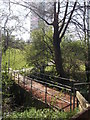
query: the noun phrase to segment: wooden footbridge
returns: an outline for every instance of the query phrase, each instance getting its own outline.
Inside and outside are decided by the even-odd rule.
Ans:
[[[42,74],[38,74],[36,73],[33,75],[26,76],[25,74],[23,75],[19,73],[21,72],[12,71],[14,72],[10,72],[12,80],[15,80],[16,83],[22,87],[27,91],[32,93],[33,96],[39,100],[40,100],[46,104],[48,104],[51,108],[51,106],[55,109],[66,111],[73,110],[77,107],[78,107],[78,105],[80,106],[80,110],[84,110],[88,107],[90,107],[90,104],[84,99],[80,97],[82,96],[79,91],[81,87],[79,86],[88,86],[89,91],[90,93],[90,83],[80,83],[74,80],[72,80],[68,79],[55,76],[53,76]],[[41,76],[43,77],[40,77]]]

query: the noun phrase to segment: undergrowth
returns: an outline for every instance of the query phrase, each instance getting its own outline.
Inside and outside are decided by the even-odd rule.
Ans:
[[[5,116],[4,120],[5,119],[8,118],[9,120],[16,119],[20,119],[20,118],[24,119],[35,118],[44,119],[44,118],[48,120],[53,119],[66,120],[67,118],[67,120],[77,113],[77,110],[76,110],[69,112],[63,112],[57,111],[59,110],[54,111],[51,109],[40,109],[36,110],[36,108],[32,107],[34,108],[31,108],[27,110],[26,110],[23,112],[18,112],[16,111],[9,115]]]

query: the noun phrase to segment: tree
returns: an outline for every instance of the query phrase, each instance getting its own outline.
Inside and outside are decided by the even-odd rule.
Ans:
[[[36,29],[38,30],[34,30],[32,33],[32,42],[28,45],[25,47],[26,54],[26,58],[27,62],[29,65],[29,66],[34,67],[37,71],[41,73],[45,73],[45,69],[48,65],[49,67],[49,63],[53,62],[54,63],[52,50],[53,48],[52,43],[52,39],[50,42],[49,39],[50,35],[49,32],[52,30],[49,30],[44,36],[43,30],[41,29]],[[47,36],[48,33],[48,37]]]
[[[77,80],[84,81],[86,79],[85,72],[85,66],[84,64],[86,59],[84,53],[85,53],[87,48],[86,47],[84,41],[79,40],[75,41],[73,41],[68,37],[70,36],[65,36],[61,44],[62,55],[64,70],[68,78],[71,78]]]
[[[0,32],[0,83],[1,81],[1,77],[2,79],[1,72],[1,67],[2,55],[2,44],[1,46],[2,41],[1,34],[1,29]],[[1,89],[1,85],[0,87]]]
[[[88,1],[87,12],[87,21],[88,25],[86,26],[88,26],[87,33],[87,40],[88,52],[87,59],[88,61],[86,63],[86,70],[87,78],[87,82],[90,82],[90,1]],[[89,92],[90,92],[90,91],[89,90]]]
[[[46,11],[46,8],[42,13],[46,13],[45,16],[47,17],[43,17],[43,15],[42,15],[40,11],[41,11],[43,10],[38,10],[40,9],[36,7],[35,3],[33,4],[28,3],[30,2],[23,1],[23,3],[12,2],[12,3],[20,5],[26,8],[31,10],[32,11],[42,19],[46,24],[51,25],[52,25],[54,30],[53,33],[54,31],[53,36],[53,43],[54,49],[55,59],[55,63],[57,72],[61,77],[65,76],[62,64],[61,48],[60,44],[61,44],[62,39],[67,29],[71,19],[72,19],[73,13],[74,13],[77,2],[77,0],[75,1],[73,5],[70,5],[71,9],[69,9],[69,3],[67,0],[66,5],[62,4],[64,5],[63,9],[65,8],[64,16],[60,17],[61,11],[59,10],[63,7],[60,6],[61,4],[59,0],[58,1],[58,2],[55,1],[51,3],[49,3],[50,6],[50,4],[52,5],[50,9],[50,7],[46,7],[50,10],[52,7],[53,13],[52,11],[50,12],[51,11]],[[54,22],[49,23],[48,20],[45,20],[48,18],[48,14],[50,18],[50,14],[48,13],[52,13],[52,17],[51,17],[53,21]],[[50,22],[50,19],[49,20]]]
[[[54,2],[54,20],[53,24],[54,30],[53,38],[53,42],[55,54],[55,59],[56,67],[58,74],[60,74],[61,77],[65,76],[64,75],[64,71],[62,66],[62,62],[61,51],[60,44],[64,35],[69,23],[70,23],[71,18],[76,6],[76,4],[77,2],[74,3],[73,10],[72,10],[68,20],[66,24],[65,25],[65,21],[67,13],[68,6],[68,2],[67,1],[65,13],[61,27],[59,29],[59,23],[58,18],[59,20],[60,6],[60,2],[58,2],[58,11],[56,11],[57,7],[56,9],[56,2]],[[64,31],[63,29],[64,27]]]

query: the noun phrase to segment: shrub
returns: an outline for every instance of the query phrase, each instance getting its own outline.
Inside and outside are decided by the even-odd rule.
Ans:
[[[9,115],[4,118],[4,119],[8,118],[9,120],[12,119],[10,120],[15,119],[20,119],[18,118],[27,119],[32,118],[45,119],[49,120],[52,119],[56,119],[63,120],[71,118],[71,117],[77,113],[77,110],[76,110],[72,112],[73,111],[69,112],[61,112],[57,110],[53,111],[52,109],[42,109],[44,110],[40,109],[36,110],[36,108],[31,108],[28,110],[23,111],[25,112],[16,112],[16,111]]]

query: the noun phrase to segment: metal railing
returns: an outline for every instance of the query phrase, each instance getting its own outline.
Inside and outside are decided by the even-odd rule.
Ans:
[[[49,81],[48,78],[46,82],[42,80],[41,79],[40,77],[36,78],[33,77],[33,78],[25,76],[25,73],[23,76],[18,72],[14,72],[16,71],[12,72],[11,71],[11,76],[13,80],[15,80],[17,84],[21,85],[21,84],[25,86],[28,84],[30,86],[30,90],[29,90],[33,95],[38,92],[40,94],[42,93],[44,96],[43,101],[41,97],[41,101],[42,101],[47,104],[59,110],[63,110],[71,108],[70,109],[70,110],[74,109],[76,106],[76,98],[75,98],[76,96],[74,95],[75,87],[73,90],[73,81],[68,81],[72,83],[69,83],[69,87],[68,85],[61,84],[63,83],[58,83],[53,81]],[[35,87],[35,83],[38,84],[42,85],[43,86],[43,90],[39,88],[36,85]],[[53,92],[54,90],[54,94],[53,94],[50,92],[49,91],[50,88]],[[62,95],[67,95],[64,97],[62,97]],[[38,96],[33,96],[36,97],[38,98]],[[61,94],[59,97],[59,93]],[[66,100],[65,98],[66,96]],[[57,89],[59,90],[56,90]],[[40,97],[39,98],[40,100]],[[63,107],[60,107],[61,106]]]
[[[73,85],[73,93],[75,94],[73,95],[73,109],[75,108],[75,102],[74,101],[75,101],[75,98],[77,98],[77,107],[81,103],[78,97],[77,97],[77,92],[79,92],[79,94],[81,94],[82,97],[83,91],[81,91],[86,89],[89,92],[87,93],[88,94],[88,98],[87,99],[88,99],[88,101],[90,102],[90,82],[84,82],[84,83],[74,83],[74,85]],[[87,87],[87,89],[85,87]],[[81,89],[83,89],[81,90]],[[82,98],[83,98],[83,97]]]

